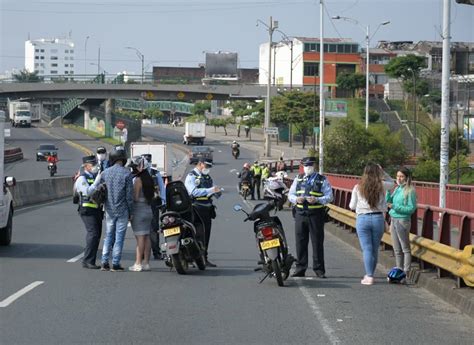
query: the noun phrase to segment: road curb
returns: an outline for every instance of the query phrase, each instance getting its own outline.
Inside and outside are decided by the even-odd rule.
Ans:
[[[435,270],[425,270],[421,271],[418,268],[414,270],[413,278],[417,281],[412,287],[421,287],[432,293],[444,301],[455,307],[468,316],[474,319],[474,289],[466,288],[458,289],[454,280],[447,278],[438,278]],[[337,238],[356,249],[360,250],[359,241],[355,233],[351,233],[335,224],[330,225],[325,228]],[[381,249],[379,253],[378,262],[387,271],[391,269],[395,264],[395,259],[392,251]],[[361,267],[363,264],[361,259]]]

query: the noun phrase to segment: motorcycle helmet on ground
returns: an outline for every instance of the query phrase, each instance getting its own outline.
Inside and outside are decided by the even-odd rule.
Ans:
[[[116,149],[115,149],[110,152],[109,157],[110,164],[113,165],[118,161],[122,161],[124,166],[126,165],[127,161],[127,155],[125,151],[126,150]]]
[[[402,283],[406,278],[406,274],[402,269],[395,267],[394,267],[388,272],[387,279],[389,283]]]

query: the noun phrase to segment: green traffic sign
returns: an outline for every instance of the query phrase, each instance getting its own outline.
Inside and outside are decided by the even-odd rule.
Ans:
[[[320,132],[320,128],[318,127],[313,127],[313,133],[315,134],[319,134]]]

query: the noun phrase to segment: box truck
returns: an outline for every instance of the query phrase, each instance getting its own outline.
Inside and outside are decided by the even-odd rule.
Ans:
[[[31,127],[31,105],[29,102],[15,101],[9,101],[9,116],[13,127],[23,126],[27,127]]]
[[[151,160],[152,168],[157,169],[163,177],[167,177],[170,181],[172,176],[171,157],[171,146],[166,143],[160,142],[132,142],[130,147],[131,157],[140,156],[144,154],[151,154]]]
[[[198,145],[203,145],[206,134],[206,126],[205,122],[186,122],[185,125],[185,133],[183,136],[183,144],[184,144],[188,145],[192,143],[196,143]]]

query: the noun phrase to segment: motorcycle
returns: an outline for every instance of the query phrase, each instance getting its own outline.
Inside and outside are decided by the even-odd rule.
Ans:
[[[279,177],[271,177],[267,179],[263,182],[263,191],[264,199],[270,200],[274,200],[275,204],[277,210],[282,210],[285,204],[288,200],[288,194],[289,190],[283,181],[283,177],[277,176]]]
[[[186,274],[190,264],[196,264],[199,270],[205,270],[206,266],[204,256],[204,246],[197,238],[196,228],[193,223],[202,222],[199,218],[199,214],[195,210],[192,204],[192,201],[182,181],[173,181],[168,184],[166,190],[166,201],[165,211],[160,217],[160,231],[163,234],[164,242],[161,247],[162,252],[165,253],[165,264],[171,268],[175,268],[178,274]]]
[[[53,177],[57,172],[57,165],[54,163],[48,163],[48,168],[50,175],[50,177]]]
[[[240,154],[240,152],[239,148],[235,147],[237,148],[232,148],[232,154],[235,159],[239,159],[238,158]]]
[[[261,270],[267,274],[260,280],[260,284],[269,276],[276,278],[278,286],[284,286],[284,281],[289,277],[289,273],[292,265],[295,260],[293,256],[288,253],[288,247],[283,227],[281,222],[278,216],[271,216],[270,212],[276,208],[276,198],[265,203],[260,203],[256,205],[250,213],[246,212],[239,204],[234,205],[234,210],[244,212],[247,216],[244,220],[244,222],[249,220],[254,222],[254,231],[261,258],[259,262],[262,266],[256,270]]]
[[[250,194],[250,183],[247,181],[243,181],[241,184],[241,190],[240,192],[244,199],[245,201],[247,198]]]

